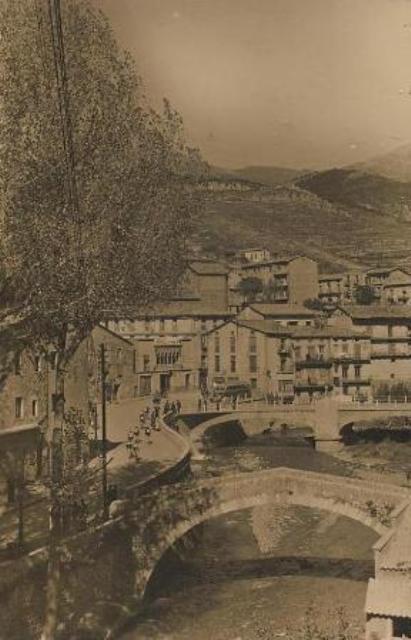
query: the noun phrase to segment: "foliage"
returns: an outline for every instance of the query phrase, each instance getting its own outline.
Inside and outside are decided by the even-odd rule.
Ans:
[[[61,5],[73,150],[73,169],[78,202],[68,188],[66,155],[62,142],[62,124],[56,82],[49,17],[44,0],[29,0],[24,3],[2,0],[0,7],[0,76],[2,87],[0,102],[0,125],[2,132],[0,185],[2,292],[8,313],[22,320],[29,338],[42,345],[54,344],[64,359],[110,308],[120,313],[126,307],[167,297],[175,290],[185,268],[184,254],[192,217],[199,206],[199,196],[193,187],[197,175],[187,176],[190,160],[196,153],[184,144],[181,118],[165,100],[162,114],[154,112],[147,101],[142,83],[129,56],[118,48],[107,20],[85,0],[65,0]]]
[[[376,301],[376,297],[374,288],[369,285],[357,285],[353,292],[353,296],[356,303],[362,305],[367,305],[371,304]]]
[[[257,277],[248,277],[241,280],[238,285],[238,289],[240,293],[244,297],[246,301],[250,302],[255,301],[258,295],[262,293],[263,289],[263,284],[261,280]]]

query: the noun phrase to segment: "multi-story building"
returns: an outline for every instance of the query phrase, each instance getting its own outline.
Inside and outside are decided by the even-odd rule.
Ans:
[[[371,345],[371,356],[369,368],[369,373],[374,390],[383,384],[391,386],[399,382],[411,385],[411,306],[401,305],[384,306],[380,305],[354,305],[339,307],[335,310],[329,319],[329,323],[334,325],[348,328],[357,332],[370,335]]]
[[[74,408],[82,412],[86,425],[89,425],[91,404],[96,404],[99,398],[101,386],[101,374],[100,345],[104,343],[106,356],[106,383],[109,399],[123,399],[133,396],[135,382],[134,347],[130,342],[102,327],[98,326],[83,340],[70,358],[64,372],[64,400],[66,409]],[[45,428],[52,424],[55,400],[57,393],[56,351],[51,348],[47,354],[27,348],[22,351],[14,354],[3,378],[0,393],[0,430],[30,424],[43,424]]]
[[[198,259],[190,262],[183,280],[183,286],[184,290],[194,294],[198,298],[206,305],[212,306],[215,311],[226,311],[229,303],[228,296],[228,269],[220,263],[212,260]]]
[[[293,397],[293,387],[294,369],[289,331],[270,320],[246,320],[232,319],[221,326],[210,331],[205,337],[207,341],[208,365],[208,384],[210,388],[214,376],[224,376],[228,378],[237,378],[250,384],[252,389],[266,394],[271,393],[284,397]]]
[[[375,295],[378,300],[381,298],[382,293],[384,284],[393,269],[389,267],[377,267],[367,270],[365,276],[365,283],[373,288]]]
[[[366,274],[362,271],[358,270],[335,274],[319,274],[319,299],[326,304],[332,306],[344,303],[351,303],[354,299],[354,295],[356,287],[365,285],[366,281]]]
[[[297,304],[282,304],[255,302],[249,304],[240,311],[237,315],[237,319],[242,320],[272,320],[282,326],[312,326],[320,321],[321,317],[321,313],[307,308],[305,306]]]
[[[411,275],[403,269],[393,269],[383,283],[381,295],[381,302],[384,304],[392,304],[411,305]]]
[[[135,396],[145,396],[157,392],[162,393],[193,389],[197,389],[200,384],[200,378],[202,370],[201,336],[197,335],[191,337],[169,336],[143,336],[135,337],[132,341],[135,347],[136,359],[136,379]]]
[[[338,394],[347,396],[366,397],[370,396],[370,341],[368,335],[355,333],[352,329],[336,326],[325,327],[301,327],[294,330],[292,336],[295,364],[295,391],[297,396],[310,398],[330,393]]]
[[[257,277],[266,285],[271,287],[275,302],[282,303],[296,303],[302,304],[306,299],[318,297],[318,265],[313,259],[303,256],[273,258],[267,261],[255,262],[235,267],[230,278],[230,287],[236,287],[241,279],[252,277]]]

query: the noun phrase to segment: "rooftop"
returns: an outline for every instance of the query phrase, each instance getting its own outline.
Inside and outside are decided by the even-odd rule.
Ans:
[[[248,304],[246,308],[249,307],[264,316],[277,317],[304,317],[311,318],[320,315],[320,311],[310,310],[303,305],[295,304],[285,304],[273,303],[256,302]]]
[[[315,327],[305,327],[291,327],[293,338],[343,338],[362,339],[370,337],[363,333],[359,333],[349,329],[335,326]]]
[[[372,319],[377,320],[402,319],[411,320],[411,305],[391,305],[387,306],[383,305],[343,305],[336,308],[341,310],[353,319],[364,320]]]

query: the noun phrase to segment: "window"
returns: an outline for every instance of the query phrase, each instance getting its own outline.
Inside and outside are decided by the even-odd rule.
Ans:
[[[393,327],[394,326],[390,325],[388,327],[388,337],[391,338],[393,337]]]
[[[203,332],[207,331],[207,324],[206,320],[201,320],[201,331]]]
[[[257,351],[257,339],[254,331],[251,331],[249,338],[249,352],[252,353],[256,353]]]
[[[249,369],[251,373],[253,373],[257,372],[257,356],[255,355],[250,355],[249,358]]]
[[[162,317],[159,322],[160,332],[164,332],[165,330],[165,321]]]
[[[346,365],[342,365],[342,377],[345,379],[349,378],[348,377],[348,366]]]
[[[214,342],[215,344],[214,343],[215,352],[218,353],[220,352],[220,338],[218,333],[215,334]]]
[[[221,356],[217,355],[215,357],[215,371],[218,372],[220,371],[220,357]]]
[[[235,353],[236,349],[236,341],[234,332],[231,332],[230,339],[230,353]]]
[[[34,369],[36,372],[40,372],[41,370],[41,357],[37,355],[34,358]]]
[[[338,374],[339,367],[338,363],[334,363],[334,373],[337,374]]]
[[[236,356],[231,356],[230,359],[230,371],[231,373],[235,373],[236,371]]]
[[[24,414],[24,402],[22,397],[16,397],[15,402],[15,417],[18,418],[23,418]]]
[[[359,365],[355,365],[354,369],[355,373],[355,378],[360,378],[361,376],[361,366]]]
[[[14,366],[15,374],[18,375],[21,373],[21,369],[22,359],[21,353],[16,353],[15,356],[14,362]]]
[[[38,417],[38,401],[37,399],[33,399],[32,402],[32,416],[34,417]]]
[[[150,362],[150,358],[148,354],[144,354],[146,355],[143,355],[143,371],[145,372],[149,370]]]
[[[347,341],[344,340],[342,343],[342,352],[345,354],[349,353],[348,352],[348,345]]]

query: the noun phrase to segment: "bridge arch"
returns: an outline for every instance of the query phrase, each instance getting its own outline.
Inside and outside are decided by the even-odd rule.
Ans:
[[[336,496],[327,496],[314,493],[310,495],[306,492],[301,493],[292,489],[286,492],[264,492],[241,496],[238,492],[234,491],[234,495],[209,506],[205,509],[185,515],[179,519],[159,537],[156,544],[143,548],[139,536],[135,541],[135,552],[137,563],[136,578],[135,583],[136,593],[140,598],[144,598],[148,585],[157,565],[166,552],[180,539],[197,526],[216,517],[234,512],[267,505],[285,505],[306,507],[326,511],[355,520],[375,531],[379,536],[387,532],[388,526],[366,509],[351,503]],[[159,522],[156,526],[161,526]]]

